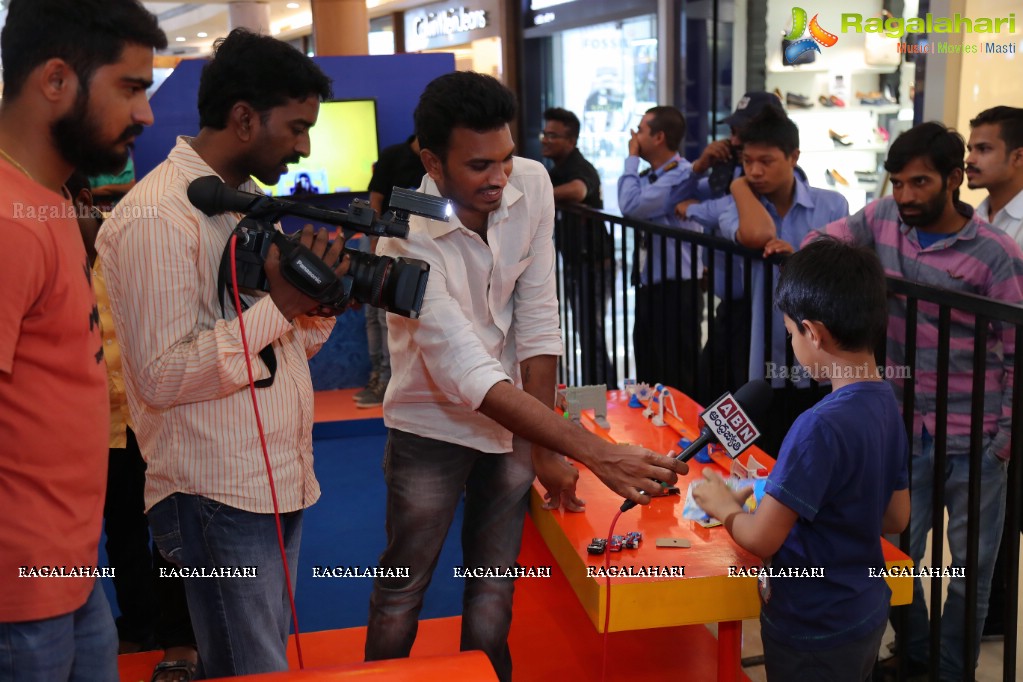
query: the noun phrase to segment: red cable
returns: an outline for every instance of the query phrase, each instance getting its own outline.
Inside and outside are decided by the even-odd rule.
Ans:
[[[292,617],[299,669],[304,671],[304,665],[295,600],[291,585],[290,573],[285,549],[277,496],[264,431],[258,406],[250,354],[246,335],[238,286],[236,267],[236,235],[232,235],[230,242],[230,256],[233,296],[239,323],[244,352],[245,353],[250,393],[266,466],[274,510],[274,515],[279,545]]]
[[[601,680],[605,682],[607,669],[608,637],[611,607],[611,587],[610,564],[610,548],[614,529],[618,519],[623,512],[620,509],[615,515],[610,525],[605,552],[604,560],[606,589],[605,615],[602,642],[602,651]]]

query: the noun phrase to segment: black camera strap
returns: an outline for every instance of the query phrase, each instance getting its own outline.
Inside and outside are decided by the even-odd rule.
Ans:
[[[232,240],[229,238],[223,253],[218,274],[218,297],[223,317],[227,320],[226,309],[232,306],[234,292],[231,283],[230,265]],[[271,343],[257,353],[271,375],[267,378],[258,380],[253,383],[256,388],[268,387],[272,385],[277,371],[277,360]],[[239,294],[239,299],[243,312],[250,307]]]

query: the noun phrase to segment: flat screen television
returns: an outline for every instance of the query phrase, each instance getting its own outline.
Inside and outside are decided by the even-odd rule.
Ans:
[[[310,130],[311,155],[288,167],[288,172],[281,176],[277,184],[270,186],[257,182],[267,194],[274,196],[298,196],[313,194],[329,194],[345,192],[366,192],[372,175],[373,164],[378,160],[379,152],[376,107],[376,101],[371,99],[329,101],[321,103],[316,124]]]

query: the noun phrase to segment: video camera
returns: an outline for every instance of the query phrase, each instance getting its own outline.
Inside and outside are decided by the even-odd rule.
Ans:
[[[451,213],[450,204],[445,199],[395,187],[389,205],[390,211],[380,218],[366,200],[354,200],[348,211],[332,210],[237,190],[226,185],[216,176],[204,176],[190,183],[186,194],[192,204],[210,216],[226,212],[239,212],[246,215],[233,232],[236,236],[237,286],[241,289],[270,291],[263,265],[270,245],[275,243],[281,251],[281,275],[292,285],[327,308],[343,310],[352,299],[413,319],[419,316],[429,274],[429,265],[422,260],[379,256],[347,248],[343,249],[350,259],[349,273],[339,279],[334,272],[335,264],[327,264],[299,242],[274,228],[274,224],[285,214],[341,226],[345,232],[361,232],[367,235],[406,238],[409,230],[408,219],[410,213],[446,222]],[[220,264],[222,274],[230,256],[230,241]]]

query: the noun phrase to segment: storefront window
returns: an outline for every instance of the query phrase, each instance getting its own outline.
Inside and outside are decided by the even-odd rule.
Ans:
[[[555,68],[554,103],[575,112],[582,122],[578,146],[581,152],[599,170],[603,183],[603,197],[606,210],[617,211],[617,181],[628,153],[629,131],[637,127],[646,110],[658,104],[656,19],[653,14],[620,21],[561,31],[553,37],[554,61],[561,68]]]
[[[392,16],[388,16],[378,17],[370,20],[370,28],[368,36],[368,46],[370,55],[387,55],[395,53],[394,29]]]

